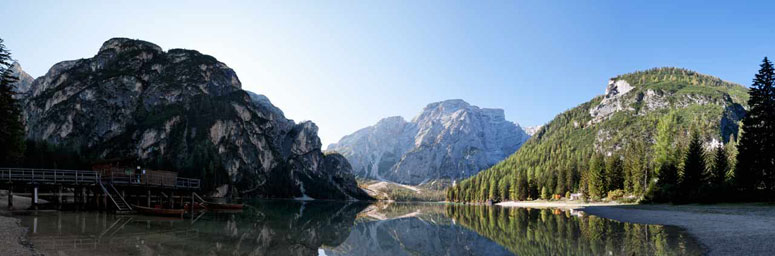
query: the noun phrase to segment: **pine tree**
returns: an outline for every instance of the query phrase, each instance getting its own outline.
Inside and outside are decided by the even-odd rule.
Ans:
[[[516,180],[517,186],[517,195],[516,200],[523,201],[527,200],[529,192],[529,187],[528,182],[526,176],[523,171],[517,175],[517,182]]]
[[[19,165],[25,151],[24,130],[24,126],[21,120],[21,112],[19,108],[19,104],[14,97],[15,93],[14,91],[15,83],[19,79],[11,75],[12,71],[9,68],[12,63],[10,52],[6,49],[2,39],[0,39],[0,165],[4,166]]]
[[[563,194],[567,191],[566,179],[567,173],[568,171],[564,168],[560,168],[558,173],[557,176],[557,182],[556,186],[554,190],[556,194]]]
[[[579,180],[579,176],[576,163],[575,165],[574,163],[570,168],[568,172],[566,172],[566,183],[567,191],[573,192],[573,191],[577,189]]]
[[[684,162],[684,169],[680,184],[680,189],[682,193],[682,197],[686,200],[691,201],[696,201],[702,194],[703,185],[706,180],[705,176],[706,166],[704,155],[704,150],[698,132],[693,132],[686,156]]]
[[[678,133],[678,129],[679,117],[675,111],[671,111],[660,119],[657,126],[656,142],[654,146],[654,165],[656,168],[656,176],[661,178],[662,176],[661,172],[663,167],[673,167],[677,166],[677,159],[678,151],[676,145],[676,137]],[[672,174],[668,173],[666,177],[670,178]],[[645,175],[649,177],[654,175]]]
[[[625,172],[628,173],[628,178],[626,181],[626,189],[631,192],[636,193],[643,193],[646,186],[646,177],[648,170],[647,166],[648,158],[643,142],[639,141],[631,143],[625,153]]]
[[[595,198],[602,198],[605,194],[606,185],[605,178],[605,165],[603,155],[597,154],[591,159],[587,179],[587,189],[588,187],[590,197]]]
[[[657,202],[669,202],[674,201],[677,194],[678,180],[678,169],[676,165],[672,162],[664,162],[659,168],[660,171],[657,182],[654,186],[654,188],[649,190],[648,196],[652,201]]]
[[[744,196],[749,196],[760,188],[775,188],[775,167],[775,148],[774,144],[775,128],[775,104],[773,84],[775,80],[775,70],[772,63],[765,57],[749,91],[749,111],[743,121],[743,125],[738,147],[738,153],[735,171],[735,182],[739,189],[744,192]]]
[[[712,187],[717,189],[723,187],[725,182],[727,173],[729,169],[729,162],[725,147],[719,147],[715,150],[714,157],[714,163],[713,168],[710,169],[711,171],[708,176],[709,176],[709,182]]]
[[[624,180],[624,175],[623,162],[619,155],[612,155],[606,162],[606,179],[605,177],[606,183],[607,191],[611,191],[623,188]]]

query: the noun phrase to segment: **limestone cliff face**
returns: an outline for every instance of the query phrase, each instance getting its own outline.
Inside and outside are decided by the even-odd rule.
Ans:
[[[246,196],[269,197],[308,197],[324,199],[367,199],[367,195],[356,186],[348,164],[335,155],[325,155],[321,152],[316,124],[309,122],[297,124],[287,118],[264,97],[258,100],[241,89],[241,83],[234,71],[214,58],[193,50],[173,49],[165,52],[158,46],[148,42],[115,37],[105,42],[97,54],[91,58],[61,62],[55,65],[43,76],[33,81],[24,100],[24,108],[28,139],[77,148],[94,158],[132,157],[147,165],[180,171],[181,175],[202,178],[205,183],[213,186],[230,185],[228,191]]]
[[[18,62],[14,62],[9,68],[11,75],[18,79],[14,85],[14,89],[17,94],[15,98],[24,98],[26,94],[34,80],[34,78],[32,77],[23,70],[21,66]]]
[[[436,179],[459,179],[468,177],[495,164],[517,150],[529,137],[517,124],[505,120],[504,112],[500,109],[489,109],[473,106],[462,100],[449,100],[430,104],[409,123],[400,117],[391,117],[383,119],[373,126],[362,129],[341,139],[338,143],[330,145],[328,149],[342,154],[351,162],[356,176],[387,180],[407,184],[417,184]]]

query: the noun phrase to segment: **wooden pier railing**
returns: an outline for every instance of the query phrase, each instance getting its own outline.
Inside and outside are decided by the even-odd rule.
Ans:
[[[74,184],[82,184],[84,185],[95,184],[101,179],[96,171],[76,170],[44,169],[12,168],[0,168],[0,181],[11,182],[20,182],[44,184],[65,184],[69,185]]]
[[[200,189],[201,183],[199,179],[173,177],[166,175],[145,174],[141,175],[127,175],[115,174],[111,172],[109,176],[101,175],[99,172],[86,170],[37,169],[31,168],[0,168],[0,182],[32,184],[71,185],[95,185],[100,182],[111,184],[118,186],[150,186],[167,187],[185,189]]]

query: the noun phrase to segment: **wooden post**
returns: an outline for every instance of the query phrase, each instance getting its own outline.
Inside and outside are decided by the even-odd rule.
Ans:
[[[8,191],[8,208],[11,209],[13,208],[13,185],[10,185]]]
[[[34,209],[37,209],[38,201],[38,189],[39,189],[38,185],[35,185],[33,188],[33,198],[32,205]]]
[[[57,201],[58,205],[58,209],[60,209],[61,210],[63,202],[62,189],[62,185],[58,186],[58,197]]]
[[[174,208],[174,191],[171,191],[170,194],[170,207],[171,209]]]
[[[151,192],[149,188],[147,191],[147,207],[151,207]]]
[[[194,197],[194,192],[191,192],[191,203],[189,207],[190,207],[192,215],[192,217],[195,209],[194,204],[195,204]]]

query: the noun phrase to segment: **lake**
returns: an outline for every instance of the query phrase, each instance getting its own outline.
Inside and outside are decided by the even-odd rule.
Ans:
[[[28,238],[36,249],[48,255],[336,255],[631,255],[697,255],[703,252],[698,243],[681,229],[667,226],[624,223],[586,215],[580,212],[548,209],[507,208],[496,206],[483,206],[423,203],[380,203],[372,204],[312,201],[252,201],[241,212],[211,212],[183,218],[168,218],[133,215],[117,215],[95,212],[42,212],[18,217],[29,230]]]

